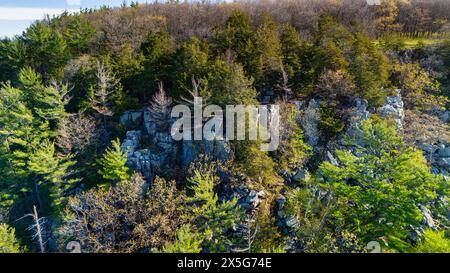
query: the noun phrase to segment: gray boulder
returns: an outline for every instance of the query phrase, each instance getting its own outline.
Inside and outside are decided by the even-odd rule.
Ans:
[[[142,132],[140,131],[128,131],[126,134],[126,138],[123,142],[121,146],[121,149],[123,152],[132,153],[139,149],[140,144],[142,136]]]
[[[317,147],[319,140],[320,134],[319,130],[320,112],[320,104],[317,100],[312,99],[309,103],[303,114],[301,118],[301,125],[304,130],[304,135],[307,143],[313,148]]]
[[[120,118],[120,123],[127,127],[128,128],[132,128],[139,127],[142,123],[143,111],[129,110],[131,111],[126,111]]]
[[[405,116],[404,111],[404,105],[400,92],[400,90],[396,90],[397,94],[394,96],[390,96],[386,97],[386,101],[385,105],[377,109],[378,114],[383,117],[389,117],[393,118],[396,123],[398,128],[401,129],[403,128],[403,121]]]

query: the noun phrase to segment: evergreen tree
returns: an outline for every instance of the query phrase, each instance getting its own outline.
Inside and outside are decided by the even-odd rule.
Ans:
[[[226,62],[222,60],[216,60],[210,67],[206,81],[211,94],[210,102],[224,107],[227,105],[252,105],[256,104],[256,98],[257,94],[255,89],[252,87],[253,81],[245,75],[243,68],[240,64],[232,62]]]
[[[197,233],[192,226],[188,225],[184,225],[178,230],[177,235],[176,242],[170,243],[164,247],[162,252],[167,253],[200,253],[202,249],[203,238],[201,234]]]
[[[169,69],[171,66],[171,62],[174,56],[175,50],[172,39],[168,32],[164,31],[160,31],[158,32],[151,32],[141,46],[142,53],[144,58],[143,63],[143,70],[140,74],[136,76],[135,91],[140,98],[145,101],[148,100],[149,90],[157,90],[159,80],[170,84],[169,77],[170,73]],[[168,86],[170,90],[171,85]]]
[[[50,26],[48,22],[42,21],[38,21],[29,27],[20,39],[24,46],[27,58],[26,59],[26,65],[30,66],[43,76],[44,80],[49,80],[54,77],[57,79],[61,78],[62,74],[62,69],[68,59],[68,55],[66,52],[67,45],[62,35]]]
[[[14,228],[12,228],[5,224],[0,223],[0,253],[20,253],[21,249],[19,244],[15,236],[15,232]]]
[[[248,71],[255,80],[255,85],[260,92],[265,91],[271,88],[282,81],[282,47],[278,33],[278,27],[275,21],[269,15],[264,14],[262,18],[262,22],[256,31],[250,47],[251,52],[250,61],[250,66],[248,67]]]
[[[175,98],[181,95],[186,94],[187,90],[190,90],[193,78],[199,79],[207,76],[209,61],[209,51],[205,42],[202,41],[197,38],[192,38],[190,41],[185,43],[177,50],[174,62],[174,73],[172,73],[173,78],[170,80],[174,83],[173,90],[173,97]]]
[[[55,133],[62,121],[66,115],[65,107],[68,102],[67,96],[68,92],[68,86],[66,85],[58,84],[54,82],[47,86],[42,83],[42,79],[40,75],[36,73],[33,69],[27,67],[22,69],[19,74],[19,79],[20,83],[24,89],[24,99],[28,107],[32,110],[34,115],[44,124],[48,123],[53,133]]]
[[[332,190],[339,207],[333,214],[337,221],[336,225],[341,225],[346,229],[356,234],[366,242],[383,237],[387,238],[389,247],[399,250],[405,250],[409,233],[407,227],[420,227],[422,216],[417,204],[428,204],[436,197],[438,192],[446,191],[442,178],[431,173],[426,161],[421,152],[404,146],[394,127],[385,121],[378,118],[372,118],[362,123],[361,128],[363,143],[356,146],[361,156],[355,156],[351,152],[338,150],[336,154],[340,164],[336,166],[328,162],[322,163],[318,172],[319,176],[324,178],[325,186]],[[357,144],[349,139],[349,143]]]
[[[62,34],[72,55],[76,55],[84,53],[88,53],[89,44],[94,37],[96,31],[92,24],[82,15],[67,16],[68,21],[67,25],[63,31]]]
[[[222,252],[226,250],[226,245],[231,242],[226,233],[229,229],[234,228],[239,222],[243,215],[242,208],[237,205],[237,198],[230,201],[219,202],[218,197],[214,190],[215,185],[218,179],[213,173],[204,173],[202,174],[196,171],[193,177],[189,179],[190,187],[194,194],[189,200],[198,204],[198,206],[193,207],[192,211],[194,219],[198,224],[200,233],[204,234],[205,238],[204,244],[206,249],[211,252]]]
[[[280,39],[283,62],[285,72],[289,80],[289,83],[293,85],[294,93],[298,94],[301,88],[301,79],[302,71],[301,56],[303,53],[302,46],[302,41],[299,34],[295,28],[289,24],[284,24],[282,28]]]
[[[45,191],[49,191],[49,197],[53,200],[49,200],[53,206],[59,207],[65,199],[65,191],[74,183],[78,181],[77,179],[72,179],[74,162],[71,155],[64,156],[56,153],[55,147],[54,143],[47,140],[45,140],[33,149],[33,153],[29,156],[28,166],[31,177],[34,181],[39,203],[40,203],[41,208],[43,203],[40,196],[39,188],[43,187]]]
[[[422,240],[416,247],[411,250],[411,252],[420,253],[450,253],[450,239],[445,235],[445,231],[435,231],[428,229],[424,231]]]
[[[227,20],[224,26],[216,29],[212,44],[213,49],[216,55],[223,55],[230,51],[236,56],[238,62],[242,64],[246,70],[250,68],[250,58],[249,60],[251,42],[254,35],[250,18],[247,13],[240,11],[233,11]]]
[[[128,180],[130,178],[129,174],[129,170],[126,165],[127,159],[127,154],[121,151],[120,142],[118,139],[112,141],[112,145],[106,151],[102,158],[97,161],[100,167],[99,174],[106,180],[110,182],[115,183]]]

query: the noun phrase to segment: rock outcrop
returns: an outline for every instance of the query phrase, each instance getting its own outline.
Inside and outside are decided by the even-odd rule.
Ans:
[[[396,90],[397,95],[393,96],[390,96],[386,97],[386,101],[385,105],[377,109],[377,113],[381,116],[386,118],[388,117],[393,118],[397,125],[398,129],[403,129],[403,121],[405,116],[404,111],[404,105],[400,92],[400,90]]]
[[[181,163],[181,167],[186,168],[200,155],[206,155],[212,159],[225,161],[232,158],[233,155],[229,143],[223,140],[206,141],[208,140],[196,141],[184,140],[180,142],[174,141],[169,132],[158,132],[156,123],[152,118],[149,111],[145,110],[137,111],[128,111],[124,113],[120,119],[121,123],[128,129],[135,129],[126,133],[126,137],[122,145],[122,150],[128,153],[127,165],[132,169],[141,173],[150,181],[166,167],[171,170],[177,163]],[[143,142],[147,143],[144,146]]]

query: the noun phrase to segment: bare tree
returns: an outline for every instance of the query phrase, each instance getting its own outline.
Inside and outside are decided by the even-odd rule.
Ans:
[[[111,102],[111,98],[119,87],[120,80],[116,78],[115,74],[106,66],[104,62],[96,61],[96,71],[97,85],[94,89],[91,99],[93,109],[99,113],[102,119],[104,134],[104,143],[109,142],[109,136],[107,126],[107,117],[113,116],[114,112],[112,108]]]
[[[281,70],[283,83],[277,85],[276,88],[281,91],[283,95],[283,99],[287,100],[291,96],[293,95],[292,89],[291,88],[288,82],[289,82],[289,78],[285,70],[283,65],[281,65]]]
[[[81,153],[91,144],[96,141],[97,136],[96,127],[96,121],[92,118],[81,113],[71,115],[65,119],[62,123],[61,127],[58,132],[57,141],[57,145],[67,154],[73,152],[77,153]]]
[[[42,218],[39,217],[36,206],[33,206],[33,213],[27,214],[17,220],[20,220],[27,217],[31,217],[32,219],[32,224],[26,229],[33,232],[33,239],[37,240],[40,250],[41,253],[45,253],[45,245],[46,243],[44,239],[43,227],[46,223],[46,219],[42,217]]]
[[[156,123],[157,127],[156,127],[158,131],[163,132],[167,132],[169,127],[169,123],[171,111],[172,99],[168,97],[164,89],[162,82],[159,82],[159,90],[155,93],[151,102],[150,103],[149,110],[152,118]]]
[[[111,107],[110,99],[111,95],[115,92],[117,87],[119,83],[119,79],[117,79],[115,75],[104,63],[97,60],[96,65],[96,77],[98,82],[93,94],[91,100],[93,104],[93,108],[100,114],[104,116],[112,116],[114,113]]]
[[[252,246],[255,240],[256,236],[259,231],[259,226],[257,225],[253,228],[255,221],[253,217],[254,216],[248,216],[244,223],[242,227],[242,231],[241,231],[244,243],[240,246],[233,248],[233,252],[236,252],[241,253],[246,252],[251,253],[252,249]]]

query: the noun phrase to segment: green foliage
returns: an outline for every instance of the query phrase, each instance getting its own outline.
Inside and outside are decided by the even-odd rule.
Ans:
[[[249,57],[250,53],[250,46],[254,35],[250,18],[247,13],[239,11],[233,11],[229,18],[227,20],[222,28],[217,28],[212,42],[212,46],[217,55],[225,54],[229,51],[236,55],[237,61],[242,64],[246,70],[250,67],[250,61]]]
[[[45,140],[37,146],[29,157],[28,166],[30,172],[38,180],[37,185],[44,185],[44,187],[48,187],[50,192],[50,196],[53,200],[53,205],[58,206],[65,200],[64,193],[72,184],[78,181],[77,179],[71,179],[71,169],[75,163],[72,159],[71,155],[64,156],[56,153],[54,143]]]
[[[340,225],[359,236],[366,242],[380,238],[387,238],[389,247],[399,250],[404,249],[408,235],[407,226],[419,227],[421,222],[421,214],[417,204],[426,204],[435,198],[443,185],[443,178],[432,175],[426,161],[421,152],[402,145],[401,139],[393,128],[385,121],[372,118],[362,123],[363,143],[357,149],[362,155],[358,157],[347,151],[338,150],[336,154],[340,163],[339,167],[327,162],[321,163],[318,174],[324,179],[324,186],[332,190],[339,205],[333,215]]]
[[[226,247],[230,242],[230,238],[226,234],[227,230],[234,228],[241,220],[243,216],[243,211],[241,207],[237,205],[237,198],[230,201],[219,202],[217,194],[214,191],[215,184],[218,182],[218,178],[212,173],[200,173],[196,171],[193,177],[189,179],[191,185],[190,188],[193,192],[193,196],[187,199],[188,201],[195,202],[199,205],[193,207],[192,210],[193,216],[199,228],[199,232],[205,235],[204,245],[207,250],[211,252],[221,252],[226,251]]]
[[[5,224],[0,223],[0,253],[19,253],[21,252],[21,248],[15,236],[15,232],[14,228],[12,228]]]
[[[320,118],[321,116],[319,127],[320,125],[321,134],[327,138],[327,139],[332,138],[338,135],[344,130],[345,126],[344,122],[342,121],[342,117],[338,116],[337,114],[332,107],[325,105],[321,105],[320,110]]]
[[[163,81],[166,85],[171,83],[168,79],[170,63],[172,61],[174,53],[174,48],[171,36],[165,31],[161,31],[157,32],[151,32],[141,46],[142,53],[144,58],[142,65],[143,65],[143,71],[134,78],[138,83],[132,86],[136,87],[131,89],[140,97],[146,101],[150,95],[148,91],[157,90],[158,88],[158,82]]]
[[[171,80],[174,84],[173,89],[173,98],[187,93],[186,90],[191,90],[192,80],[194,78],[198,79],[206,77],[209,65],[209,50],[206,43],[194,37],[189,42],[185,42],[177,51],[175,55],[174,66],[174,71]]]
[[[255,85],[260,92],[272,87],[281,81],[282,65],[282,54],[281,45],[276,22],[269,15],[264,14],[262,18],[262,22],[256,31],[249,48],[250,51],[248,72],[255,80]]]
[[[273,159],[269,156],[267,152],[262,151],[260,147],[261,141],[236,141],[235,145],[236,157],[245,174],[251,178],[253,182],[257,185],[265,187],[274,185],[281,181],[280,177],[277,174],[275,169],[276,165]]]
[[[301,57],[304,53],[303,47],[304,46],[299,34],[295,28],[289,24],[282,25],[282,28],[280,38],[282,55],[284,68],[290,81],[288,82],[292,84],[295,93],[299,93],[301,87],[302,69],[302,62]]]
[[[227,105],[251,105],[256,103],[256,91],[252,86],[253,81],[247,78],[241,65],[234,63],[230,63],[220,60],[216,60],[210,67],[207,78],[207,82],[208,90],[210,90],[211,94],[210,102],[224,107]]]
[[[66,42],[69,49],[73,55],[87,53],[89,48],[89,44],[95,35],[96,31],[92,24],[81,15],[79,16],[68,17],[69,21],[62,34]]]
[[[319,32],[315,41],[316,53],[314,57],[315,71],[314,81],[318,79],[318,75],[326,69],[348,71],[352,80],[355,85],[357,94],[364,97],[371,103],[375,105],[382,104],[387,93],[383,88],[389,86],[389,67],[387,57],[380,51],[376,47],[364,33],[356,31],[352,33],[329,16],[322,16],[319,23]]]
[[[72,174],[70,170],[74,163],[70,155],[66,156],[58,155],[55,150],[54,144],[49,140],[57,132],[49,126],[49,122],[54,123],[65,116],[64,103],[56,88],[50,87],[43,87],[39,76],[30,69],[24,69],[19,76],[25,91],[17,89],[8,84],[3,86],[0,92],[0,118],[2,143],[1,148],[4,152],[1,157],[1,173],[7,175],[8,179],[2,180],[2,201],[11,204],[16,201],[22,204],[35,201],[26,194],[33,192],[38,202],[43,204],[38,188],[39,185],[43,184],[45,194],[49,193],[48,204],[59,205],[62,200],[62,192],[67,189],[72,180],[68,177]]]
[[[435,107],[443,108],[448,100],[444,97],[440,96],[439,87],[437,82],[434,82],[432,78],[426,70],[422,69],[418,63],[409,63],[405,64],[394,64],[393,83],[401,89],[402,97],[408,108],[415,108],[427,110],[432,109]]]
[[[127,153],[122,152],[120,142],[118,139],[112,141],[111,147],[107,149],[102,158],[97,161],[100,167],[99,174],[106,180],[110,182],[115,183],[128,180],[130,178],[129,171],[128,167],[126,166],[127,158]]]
[[[13,81],[14,83],[17,79],[17,71],[22,67],[26,57],[22,45],[19,40],[1,39],[0,42],[0,82]]]
[[[301,166],[312,153],[312,148],[304,142],[303,131],[298,124],[299,111],[291,104],[281,104],[280,114],[282,118],[281,120],[282,128],[280,134],[280,145],[277,150],[276,155],[279,157],[278,162],[282,168],[293,171]]]
[[[55,83],[47,86],[43,85],[41,76],[32,69],[28,67],[21,69],[19,76],[19,80],[24,89],[25,100],[29,108],[33,110],[33,114],[41,119],[43,123],[49,123],[50,128],[55,132],[66,115],[65,106],[67,102],[66,96],[68,92],[68,88],[67,85],[59,85]]]
[[[162,252],[167,253],[200,253],[202,249],[203,236],[195,231],[190,225],[184,225],[178,230],[177,235],[176,242],[170,243],[164,247]]]
[[[411,250],[411,252],[418,253],[450,253],[450,239],[445,235],[445,231],[435,231],[428,229],[424,232],[422,240],[416,247]]]
[[[42,21],[38,21],[28,28],[27,30],[20,38],[21,43],[22,43],[27,56],[26,61],[26,65],[30,66],[42,75],[45,80],[49,80],[53,77],[57,79],[61,77],[62,69],[69,57],[66,53],[67,45],[62,35],[56,31],[46,22]]]

